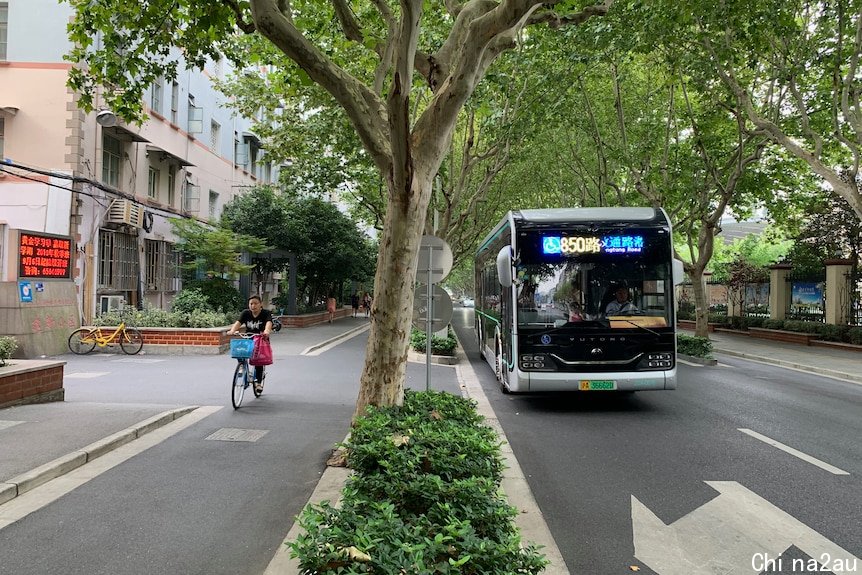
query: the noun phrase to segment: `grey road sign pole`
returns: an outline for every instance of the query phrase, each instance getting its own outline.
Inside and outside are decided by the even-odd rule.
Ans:
[[[433,308],[433,296],[432,291],[431,272],[433,268],[433,248],[429,247],[428,252],[428,271],[427,294],[428,308],[426,326],[426,392],[430,390],[430,370],[432,350],[432,330]]]

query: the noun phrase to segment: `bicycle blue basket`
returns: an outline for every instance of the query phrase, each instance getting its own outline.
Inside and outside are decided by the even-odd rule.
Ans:
[[[254,346],[254,339],[233,339],[230,343],[230,353],[232,358],[243,359],[248,359],[252,357]]]

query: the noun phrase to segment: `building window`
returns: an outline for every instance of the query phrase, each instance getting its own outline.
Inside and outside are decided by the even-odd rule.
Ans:
[[[193,95],[189,94],[188,105],[188,123],[187,130],[189,134],[199,134],[203,132],[202,108],[195,105],[195,100]]]
[[[150,166],[148,176],[148,198],[155,200],[158,200],[159,180],[159,171]]]
[[[171,123],[177,126],[178,120],[179,84],[175,81],[172,81],[171,88]]]
[[[187,182],[185,188],[185,193],[184,193],[182,209],[187,212],[198,212],[200,208],[200,187],[189,182]]]
[[[146,291],[153,292],[175,292],[180,290],[180,269],[178,252],[174,249],[174,245],[167,242],[154,240],[145,240],[145,259],[146,263],[145,274]]]
[[[217,216],[217,206],[219,194],[213,190],[209,190],[209,217],[214,220]]]
[[[8,20],[8,2],[0,2],[0,61],[5,61],[7,57]]]
[[[137,290],[140,263],[138,256],[136,236],[103,229],[99,232],[99,262],[98,277],[99,289],[106,289],[124,291]]]
[[[119,188],[119,181],[122,149],[120,141],[108,135],[103,135],[102,182],[116,188]]]
[[[212,151],[218,154],[219,150],[220,140],[220,124],[212,119],[211,124],[210,147]]]
[[[162,78],[158,78],[152,85],[151,90],[151,95],[150,106],[153,111],[160,114],[162,113],[161,104],[162,106],[162,85],[163,81]]]
[[[175,168],[171,165],[168,170],[167,183],[167,202],[169,206],[173,207],[175,198]]]
[[[235,165],[240,166],[246,167],[248,163],[249,159],[249,145],[245,143],[241,143],[239,137],[235,132],[234,147],[235,145]]]
[[[5,118],[0,117],[0,160],[4,159],[4,150],[5,128]]]

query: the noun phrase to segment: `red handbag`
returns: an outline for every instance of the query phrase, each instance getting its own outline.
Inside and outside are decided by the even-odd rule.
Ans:
[[[249,364],[253,366],[262,366],[271,365],[273,362],[273,356],[269,338],[262,334],[258,334],[253,337],[254,343],[254,347],[251,358],[249,360]]]

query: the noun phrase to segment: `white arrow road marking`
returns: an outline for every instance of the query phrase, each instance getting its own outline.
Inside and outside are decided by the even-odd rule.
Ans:
[[[748,575],[761,573],[764,557],[776,558],[793,545],[829,568],[837,575],[859,575],[858,570],[862,564],[850,553],[738,483],[730,481],[707,481],[706,484],[720,492],[718,496],[670,525],[666,525],[647,507],[632,496],[632,514],[633,538],[636,558],[661,575]]]
[[[777,448],[816,466],[837,475],[849,475],[849,473],[795,449],[775,440],[748,429],[742,428],[738,428],[738,430],[767,444]]]

